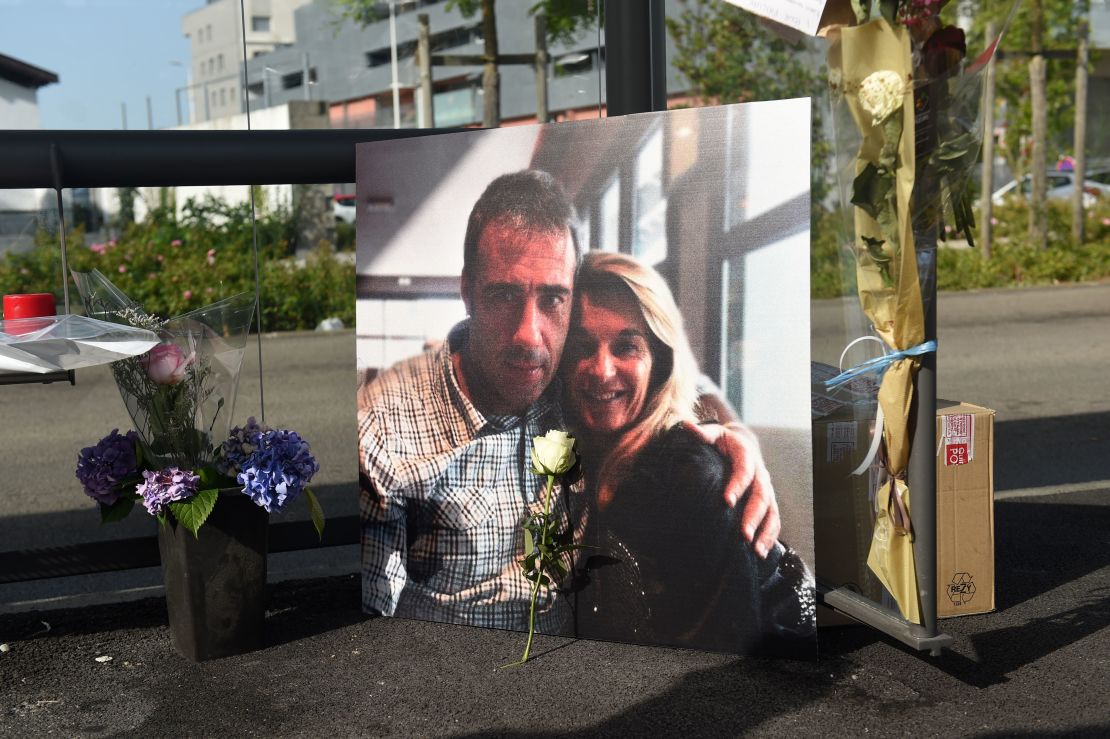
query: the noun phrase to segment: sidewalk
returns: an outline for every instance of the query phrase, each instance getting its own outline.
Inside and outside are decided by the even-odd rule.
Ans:
[[[521,735],[755,735],[759,736],[1032,735],[1104,736],[1110,733],[1110,546],[1110,488],[1106,488],[1002,500],[996,504],[998,612],[940,622],[956,643],[938,659],[912,652],[863,626],[821,630],[819,662],[769,661],[679,650],[538,637],[533,661],[522,668],[496,669],[519,656],[524,640],[521,634],[394,619],[366,619],[360,612],[357,575],[272,584],[266,650],[202,664],[189,664],[171,651],[162,600],[0,616],[0,641],[10,646],[0,657],[0,736],[242,736]]]

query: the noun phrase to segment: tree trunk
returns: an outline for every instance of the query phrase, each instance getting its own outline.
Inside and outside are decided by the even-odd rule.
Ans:
[[[483,70],[483,91],[484,101],[483,126],[489,128],[495,128],[500,126],[499,96],[500,82],[497,61],[499,50],[495,12],[495,0],[482,0],[481,9],[483,25],[484,53],[486,59]]]
[[[984,112],[984,134],[981,176],[981,189],[980,240],[983,256],[989,259],[992,251],[992,234],[993,203],[991,197],[993,193],[994,139],[993,131],[994,125],[995,90],[994,83],[995,59],[992,58],[985,71],[983,108]],[[994,22],[988,22],[986,29],[986,37],[988,45],[995,38],[996,28]]]
[[[1032,184],[1030,203],[1029,237],[1034,248],[1042,250],[1047,247],[1046,178],[1046,156],[1047,120],[1046,115],[1046,61],[1043,55],[1043,0],[1034,0],[1031,4],[1032,28],[1032,56],[1029,64],[1032,114],[1032,160],[1030,164]]]
[[[1085,218],[1083,198],[1086,169],[1086,133],[1089,41],[1089,15],[1088,0],[1081,0],[1078,4],[1081,15],[1078,30],[1076,76],[1074,146],[1074,155],[1075,189],[1072,202],[1072,234],[1074,243],[1078,246],[1085,242]]]
[[[420,128],[434,128],[434,103],[433,74],[431,64],[429,15],[421,13],[417,15],[418,27],[417,61],[419,72],[419,95],[421,116],[420,121]]]

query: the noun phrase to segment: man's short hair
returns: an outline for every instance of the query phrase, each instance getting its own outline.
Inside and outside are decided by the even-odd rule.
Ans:
[[[580,261],[581,253],[575,231],[575,210],[562,185],[549,173],[538,170],[523,170],[499,176],[489,184],[471,211],[464,240],[464,275],[472,274],[478,259],[478,242],[483,231],[491,223],[500,222],[516,228],[544,233],[569,229],[574,250],[576,266]]]

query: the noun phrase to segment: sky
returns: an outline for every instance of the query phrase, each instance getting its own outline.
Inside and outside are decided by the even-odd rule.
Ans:
[[[126,106],[127,129],[147,129],[146,95],[151,97],[154,128],[176,126],[175,88],[185,87],[190,48],[181,30],[183,15],[204,6],[206,0],[0,0],[0,53],[54,72],[61,80],[37,90],[43,129],[122,129],[121,104]]]

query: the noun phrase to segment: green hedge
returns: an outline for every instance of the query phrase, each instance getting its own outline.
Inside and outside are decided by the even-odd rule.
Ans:
[[[80,227],[69,233],[67,255],[71,270],[100,270],[124,292],[151,312],[164,316],[177,315],[240,292],[254,292],[253,235],[248,205],[227,205],[211,199],[187,204],[178,220],[170,209],[156,209],[145,222],[128,225],[119,239],[85,246],[85,236]],[[258,216],[258,229],[263,327],[266,331],[312,329],[324,318],[339,317],[347,327],[354,325],[355,265],[335,258],[331,245],[323,243],[299,266],[292,257],[293,219],[288,211],[278,210]],[[40,230],[31,251],[22,254],[8,253],[0,261],[0,293],[53,292],[61,303],[61,271],[57,235]],[[80,303],[75,290],[71,289],[71,302]]]
[[[994,209],[992,255],[986,259],[981,249],[942,245],[938,252],[938,290],[960,290],[1102,280],[1110,277],[1110,198],[1104,197],[1086,214],[1086,238],[1083,246],[1074,245],[1071,234],[1071,212],[1069,203],[1050,202],[1048,206],[1048,247],[1044,250],[1035,250],[1028,242],[1028,211],[1024,202],[1018,201]],[[843,227],[837,214],[821,210],[814,214],[812,229],[811,272],[811,293],[814,298],[829,298],[852,294],[854,287],[854,264],[849,250],[840,248]],[[981,242],[981,226],[976,233],[977,243]]]

